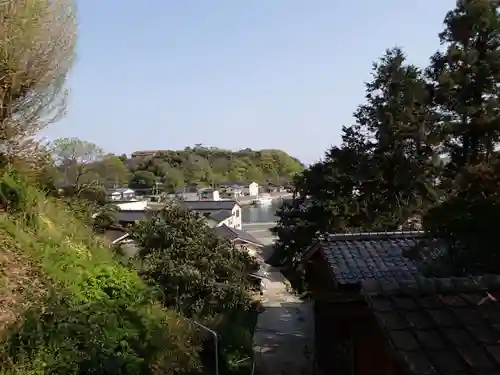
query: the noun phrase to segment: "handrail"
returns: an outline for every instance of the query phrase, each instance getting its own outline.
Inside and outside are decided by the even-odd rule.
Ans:
[[[218,334],[214,331],[207,327],[194,320],[191,320],[192,322],[201,328],[212,334],[214,338],[215,348],[215,375],[219,375],[219,362],[218,358],[219,354],[218,349]]]

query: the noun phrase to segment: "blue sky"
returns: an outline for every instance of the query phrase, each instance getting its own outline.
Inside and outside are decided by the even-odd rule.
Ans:
[[[68,83],[71,93],[67,117],[44,132],[47,137],[78,137],[96,143],[109,152],[126,153],[146,149],[177,149],[197,143],[231,149],[250,148],[280,148],[308,163],[318,160],[329,146],[339,143],[341,126],[352,122],[352,113],[364,98],[364,82],[369,80],[371,65],[388,47],[402,46],[413,63],[423,66],[439,45],[438,36],[445,13],[454,6],[455,0],[382,1],[288,0],[123,0],[119,1],[81,0],[79,4],[79,34],[78,57]]]

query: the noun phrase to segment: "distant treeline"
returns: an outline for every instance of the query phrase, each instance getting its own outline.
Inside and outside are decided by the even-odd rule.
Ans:
[[[239,181],[263,183],[269,182],[278,184],[290,182],[293,176],[304,169],[304,165],[297,159],[292,157],[283,151],[274,149],[258,150],[246,149],[238,151],[233,151],[211,147],[195,146],[197,147],[188,147],[183,150],[168,150],[146,151],[133,153],[131,158],[126,160],[125,164],[131,173],[129,187],[140,189],[152,188],[157,183],[161,183],[163,189],[173,189],[186,185],[212,186],[229,181]]]

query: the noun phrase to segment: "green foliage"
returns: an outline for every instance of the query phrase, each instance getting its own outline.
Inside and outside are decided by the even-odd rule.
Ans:
[[[165,188],[169,190],[188,184],[209,185],[233,181],[242,181],[263,183],[269,181],[277,183],[290,181],[294,175],[302,171],[304,167],[298,160],[279,150],[266,150],[254,151],[250,149],[241,150],[235,152],[217,148],[197,146],[197,147],[178,151],[168,150],[147,154],[136,153],[132,155],[132,159],[129,163],[132,175],[131,186],[138,188],[152,188],[156,180],[162,182]]]
[[[131,233],[140,248],[139,257],[141,261],[141,275],[161,286],[166,306],[174,306],[186,316],[210,316],[232,310],[249,308],[251,283],[248,279],[248,273],[255,270],[256,265],[247,253],[236,249],[227,241],[218,237],[201,216],[187,211],[176,205],[172,205],[159,212],[150,220],[138,223]]]
[[[449,12],[445,19],[445,29],[440,35],[441,42],[445,45],[444,51],[435,54],[432,58],[428,73],[431,80],[440,119],[437,125],[441,135],[442,146],[448,157],[444,167],[445,172],[441,177],[447,193],[441,204],[429,211],[424,219],[424,226],[434,237],[446,240],[448,250],[440,260],[441,268],[448,274],[455,275],[493,273],[499,272],[499,242],[496,235],[500,229],[497,219],[499,212],[499,188],[500,170],[497,150],[499,145],[500,125],[499,101],[500,65],[500,14],[498,1],[470,0],[458,2],[456,8]]]
[[[500,213],[500,161],[496,160],[490,163],[483,163],[471,166],[464,170],[455,182],[453,191],[444,202],[430,210],[424,218],[424,226],[434,238],[445,239],[448,249],[438,261],[441,265],[441,269],[449,275],[488,274],[495,274],[500,272],[500,240],[498,236],[499,226],[497,218]]]
[[[498,149],[500,145],[500,91],[500,2],[487,0],[461,0],[445,17],[445,30],[438,36],[444,48],[432,56],[429,67],[423,71],[406,63],[400,48],[388,50],[379,63],[374,64],[373,80],[367,84],[366,101],[355,113],[355,124],[343,128],[342,145],[327,152],[324,160],[308,168],[295,181],[298,198],[278,212],[279,220],[275,233],[280,237],[277,245],[283,259],[291,266],[318,235],[329,232],[394,230],[406,227],[414,217],[424,216],[424,226],[436,242],[446,244],[447,248],[431,268],[440,274],[461,275],[499,272],[499,243],[495,236],[499,229],[496,219],[500,213],[498,197],[500,176]]]
[[[452,179],[465,165],[487,162],[492,158],[499,139],[499,122],[500,52],[500,18],[498,10],[499,2],[487,0],[468,0],[457,2],[457,6],[446,15],[444,22],[445,28],[439,37],[444,50],[435,54],[427,71],[432,84],[433,95],[440,117],[435,126],[440,133],[443,148],[450,160],[446,165],[446,179]]]
[[[217,328],[220,336],[220,348],[223,366],[220,372],[236,375],[245,375],[251,373],[253,354],[253,336],[258,317],[258,313],[255,306],[253,309],[245,311],[233,311],[229,312]]]
[[[53,160],[55,164],[55,178],[64,186],[73,188],[76,195],[83,189],[95,188],[99,186],[107,187],[117,185],[122,185],[130,181],[129,172],[121,158],[110,154],[106,155],[100,147],[90,142],[81,140],[77,138],[60,138],[48,145]]]
[[[72,374],[153,374],[158,367],[165,374],[176,374],[178,370],[195,367],[188,353],[184,354],[182,344],[190,341],[189,332],[183,324],[174,324],[179,318],[174,315],[167,316],[158,309],[138,308],[136,303],[132,306],[124,299],[107,299],[95,299],[89,303],[76,305],[62,300],[49,301],[43,309],[28,310],[24,315],[22,324],[12,327],[12,334],[2,348],[6,358],[3,365],[14,374],[33,373],[30,371],[45,371],[45,373]],[[171,343],[174,336],[178,343]]]
[[[23,314],[23,318],[4,332],[2,345],[1,368],[9,375],[64,373],[69,374],[175,374],[189,371],[197,367],[197,348],[191,344],[193,332],[189,324],[176,313],[163,311],[157,304],[158,292],[142,282],[137,273],[114,262],[108,248],[93,234],[92,230],[74,216],[71,208],[63,201],[48,197],[32,186],[23,183],[20,178],[7,175],[0,181],[1,186],[7,186],[11,193],[2,195],[15,210],[0,219],[0,237],[7,238],[28,257],[37,261],[50,288],[47,292],[47,299],[43,298]]]
[[[429,93],[421,72],[415,67],[405,63],[405,56],[399,48],[386,51],[378,63],[374,64],[372,81],[366,84],[366,103],[360,106],[354,115],[356,122],[351,126],[342,128],[342,146],[331,148],[325,155],[324,160],[311,166],[295,179],[295,185],[298,196],[291,205],[285,205],[278,213],[279,220],[274,232],[280,237],[275,247],[290,267],[318,235],[331,232],[393,230],[399,228],[413,215],[423,210],[436,199],[433,182],[435,176],[434,157],[434,135],[431,127],[434,116]]]

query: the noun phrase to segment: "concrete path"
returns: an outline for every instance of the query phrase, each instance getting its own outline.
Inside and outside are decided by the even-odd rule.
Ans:
[[[312,302],[304,301],[287,291],[284,278],[279,270],[264,264],[263,269],[269,278],[264,280],[263,303],[264,311],[259,315],[253,341],[257,375],[304,375],[312,373],[314,334],[314,319]],[[265,238],[259,237],[266,245],[261,255],[262,259],[268,259],[272,252],[272,246],[273,238],[269,237]]]

